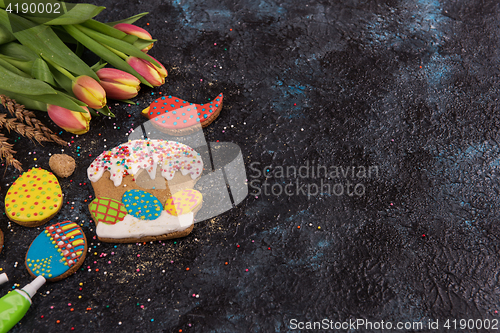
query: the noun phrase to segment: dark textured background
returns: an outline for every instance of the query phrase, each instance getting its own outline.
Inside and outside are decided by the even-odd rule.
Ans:
[[[374,321],[419,321],[470,318],[498,318],[499,298],[499,177],[500,159],[499,70],[500,7],[497,1],[444,0],[308,1],[125,1],[92,1],[107,8],[96,19],[112,22],[146,10],[151,13],[137,23],[159,40],[149,53],[165,64],[169,72],[166,85],[155,89],[143,88],[134,106],[110,104],[117,119],[94,119],[90,133],[72,139],[70,133],[61,136],[75,142],[64,151],[77,159],[78,171],[69,179],[61,180],[66,203],[55,220],[78,219],[91,243],[82,271],[60,282],[44,286],[16,332],[94,332],[117,331],[160,332],[286,332],[291,319],[306,321],[328,319],[337,321],[364,318]],[[379,176],[360,180],[367,187],[365,196],[295,196],[251,195],[235,209],[209,221],[197,224],[192,234],[184,239],[144,245],[111,245],[97,242],[84,199],[93,194],[86,178],[86,168],[98,154],[125,141],[128,131],[144,121],[138,113],[158,96],[160,92],[201,104],[222,91],[225,95],[224,108],[217,120],[204,130],[207,141],[229,141],[241,146],[249,177],[265,181],[248,167],[253,161],[272,166],[303,166],[306,162],[329,166],[379,166]],[[40,231],[11,224],[3,216],[0,225],[5,234],[5,246],[0,256],[1,266],[13,282],[23,285],[31,280],[23,264],[28,246]],[[36,165],[48,168],[48,154],[60,152],[60,148],[47,143],[43,148],[21,138],[15,145],[25,169]],[[17,173],[9,168],[1,182],[2,196]],[[270,184],[295,183],[295,179],[269,179]],[[320,179],[298,179],[305,184],[318,183]],[[0,287],[5,294],[11,283]]]

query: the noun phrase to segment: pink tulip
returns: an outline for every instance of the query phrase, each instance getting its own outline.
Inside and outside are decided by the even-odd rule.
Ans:
[[[157,67],[152,63],[148,61],[135,57],[128,57],[126,60],[128,64],[132,67],[147,81],[154,86],[162,86],[165,82],[165,78],[168,74],[164,66],[155,59],[162,67]]]
[[[72,90],[76,97],[80,100],[85,103],[90,107],[96,109],[100,109],[106,105],[106,93],[102,86],[98,82],[92,78],[88,76],[83,75],[78,77],[73,81],[72,86]]]
[[[137,95],[140,88],[140,80],[128,73],[117,69],[111,68],[102,68],[96,72],[96,73],[100,80],[100,84],[104,89],[108,98],[119,100],[124,100],[133,98]]]
[[[48,114],[52,121],[57,125],[67,131],[74,134],[83,134],[88,132],[91,115],[87,107],[82,107],[86,112],[80,112],[72,111],[62,107],[48,104],[47,107]]]
[[[132,24],[124,23],[119,23],[113,27],[127,34],[136,36],[142,39],[152,39],[152,37],[149,33],[149,32],[144,29]],[[145,52],[145,53],[152,48],[154,43],[151,43],[151,44],[142,49],[141,51]]]

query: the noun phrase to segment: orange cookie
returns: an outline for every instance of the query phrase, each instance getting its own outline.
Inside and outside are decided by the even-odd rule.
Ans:
[[[10,187],[5,198],[5,212],[10,220],[23,226],[34,227],[41,225],[48,221],[59,212],[62,206],[62,193],[61,188],[57,179],[52,173],[40,168],[33,168],[22,174]]]

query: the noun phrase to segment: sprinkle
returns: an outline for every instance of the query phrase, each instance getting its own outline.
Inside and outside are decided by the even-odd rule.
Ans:
[[[189,266],[187,269],[186,267],[186,271],[189,271],[190,270]]]

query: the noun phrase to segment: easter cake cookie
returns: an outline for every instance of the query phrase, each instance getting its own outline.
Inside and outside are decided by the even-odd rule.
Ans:
[[[96,233],[100,241],[118,243],[127,243],[169,239],[187,236],[193,229],[194,216],[202,205],[202,194],[192,188],[203,172],[203,163],[200,155],[190,147],[176,142],[163,140],[133,140],[104,152],[96,158],[87,171],[95,193],[95,199],[89,204],[89,210],[96,225]]]
[[[25,261],[26,267],[31,275],[35,277],[40,275],[44,276],[47,280],[52,282],[60,280],[76,272],[83,262],[85,258],[88,247],[86,238],[81,228],[77,224],[70,221],[65,221],[45,227],[43,232],[37,236],[30,246],[26,255]]]
[[[151,120],[152,124],[161,131],[168,134],[177,136],[189,134],[198,130],[202,127],[205,127],[212,123],[219,115],[223,104],[223,94],[221,93],[215,99],[208,103],[201,105],[188,102],[176,97],[170,96],[164,96],[152,102],[150,106],[142,111],[143,116]]]
[[[10,220],[26,227],[34,227],[42,225],[58,213],[62,206],[62,193],[61,188],[57,179],[51,172],[40,168],[33,168],[23,173],[10,187],[5,198],[5,213]]]

